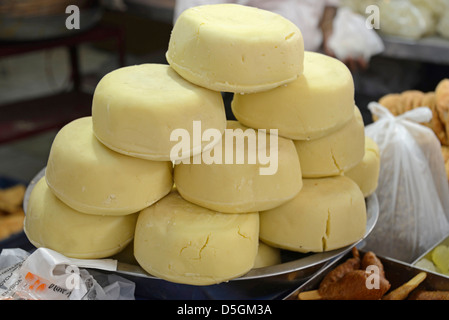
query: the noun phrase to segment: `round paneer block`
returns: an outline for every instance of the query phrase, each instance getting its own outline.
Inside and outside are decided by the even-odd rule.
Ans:
[[[260,212],[260,240],[272,246],[292,251],[305,253],[312,252],[323,252],[341,248],[356,242],[364,236],[366,228],[366,207],[364,197],[356,183],[349,178],[342,176],[316,179],[305,179],[303,188],[297,197],[283,205],[268,211]]]
[[[277,248],[270,246],[266,244],[261,241],[259,241],[258,253],[257,254],[255,262],[253,268],[260,268],[267,267],[279,264],[281,263],[281,252],[279,248]]]
[[[335,132],[321,138],[314,140],[295,140],[294,143],[297,150],[300,161],[303,178],[313,178],[334,176],[342,174],[357,165],[363,159],[365,152],[365,135],[363,119],[359,109],[353,106],[353,117],[347,124]]]
[[[56,251],[68,257],[87,259],[92,259],[109,257],[123,250],[133,239],[137,217],[137,213],[123,216],[102,216],[80,213],[61,202],[51,191],[46,184],[44,176],[36,184],[30,195],[24,225],[24,231],[30,242],[37,247],[45,247]]]
[[[195,163],[193,159],[188,163],[178,163],[174,169],[174,180],[178,190],[182,197],[191,202],[210,209],[226,213],[240,213],[267,210],[290,200],[300,192],[302,185],[301,167],[295,147],[292,140],[283,138],[276,135],[248,128],[235,121],[228,121],[228,125],[223,136],[221,145],[217,145],[213,151],[213,155],[219,155],[218,161],[206,161],[204,153],[202,161]],[[242,158],[239,164],[237,158]]]
[[[344,171],[344,175],[350,178],[357,183],[365,197],[372,195],[377,189],[380,171],[380,151],[378,146],[376,142],[369,137],[365,137],[365,154],[361,162],[351,169],[345,172]]]
[[[294,24],[280,15],[272,12],[252,7],[233,4],[213,4],[194,7],[186,10],[178,17],[172,31],[166,56],[168,63],[183,77],[193,83],[215,91],[247,93],[268,90],[297,79],[303,73],[304,44],[301,32]]]
[[[46,169],[46,176],[47,184],[55,195],[66,204],[76,210],[84,213],[102,215],[123,215],[137,212],[160,199],[171,191],[173,184],[173,164],[169,161],[152,161],[131,157],[112,151],[97,140],[92,130],[92,117],[83,117],[75,120],[64,126],[57,134],[51,147]]]
[[[223,100],[221,94],[195,85],[185,80],[176,73],[170,66],[162,64],[144,64],[125,67],[110,72],[101,79],[94,91],[92,111],[94,133],[102,143],[117,152],[147,160],[164,161],[172,160],[170,156],[171,149],[176,145],[177,141],[171,141],[172,131],[177,130],[185,130],[193,137],[194,120],[201,124],[199,135],[208,129],[215,129],[223,132],[226,127],[226,117]],[[191,147],[189,156],[199,154],[208,143],[192,139]]]
[[[172,282],[193,285],[210,285],[227,281],[245,274],[253,267],[258,250],[259,218],[259,213],[231,214],[225,214],[209,210],[188,202],[181,197],[178,192],[174,191],[155,204],[143,210],[139,215],[136,227],[134,243],[134,255],[140,266],[150,274]]]
[[[318,53],[306,51],[304,59],[304,74],[296,80],[290,83],[268,91],[252,94],[235,94],[231,105],[233,113],[237,120],[246,126],[259,129],[278,129],[281,136],[296,140],[307,140],[320,138],[342,127],[352,117],[354,104],[354,84],[351,72],[342,62],[334,58]]]

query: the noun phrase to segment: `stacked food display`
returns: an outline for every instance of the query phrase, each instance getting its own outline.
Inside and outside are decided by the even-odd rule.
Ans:
[[[32,191],[27,208],[24,230],[30,241],[37,247],[47,247],[74,258],[105,258],[120,252],[133,241],[135,259],[143,269],[152,275],[172,282],[195,285],[210,285],[237,278],[257,266],[278,262],[260,256],[282,249],[303,253],[329,251],[353,244],[364,237],[367,219],[365,199],[376,190],[380,164],[377,145],[365,136],[363,120],[354,100],[354,86],[351,74],[343,63],[329,56],[305,51],[301,32],[293,23],[274,13],[240,5],[223,4],[196,7],[186,10],[178,19],[172,32],[166,57],[169,64],[147,64],[125,67],[107,74],[97,86],[93,99],[92,116],[75,120],[59,131],[52,145],[45,174]],[[237,121],[226,120],[222,92],[234,92],[232,108]]]

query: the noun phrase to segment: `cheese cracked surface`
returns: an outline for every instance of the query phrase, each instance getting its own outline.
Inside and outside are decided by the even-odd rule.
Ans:
[[[74,120],[62,128],[57,134],[52,144],[46,168],[46,179],[50,188],[57,197],[66,204],[78,211],[91,214],[104,215],[122,215],[134,213],[152,204],[170,192],[173,185],[173,170],[171,162],[145,160],[128,156],[112,151],[97,140],[92,129],[92,117],[85,117]]]
[[[178,18],[172,31],[166,56],[168,62],[181,76],[195,84],[217,91],[246,93],[264,91],[295,80],[303,73],[304,42],[300,30],[290,21],[275,13],[252,7],[233,4],[216,4],[199,6],[185,10]]]
[[[262,153],[270,153],[273,161],[277,161],[277,169],[274,174],[266,175],[261,175],[260,168],[269,167],[258,160],[254,163],[248,162],[248,154],[253,153],[250,148],[244,147],[245,160],[243,164],[231,163],[227,164],[224,159],[221,163],[207,164],[203,162],[199,164],[190,163],[186,164],[180,163],[174,167],[174,180],[178,190],[182,197],[189,201],[212,210],[229,213],[239,213],[266,210],[277,206],[293,198],[302,189],[302,182],[301,167],[296,150],[292,141],[281,137],[277,137],[277,147],[271,155],[269,144],[265,149],[261,148]],[[234,131],[238,137],[244,139],[245,130],[250,129],[235,121],[228,121],[227,128],[233,130],[238,129],[242,131]],[[232,150],[226,148],[225,137],[221,147],[223,159],[226,157],[226,153],[232,151],[235,159],[238,144],[236,139]],[[266,134],[266,142],[270,142],[269,134]]]
[[[365,233],[366,225],[366,207],[364,197],[356,183],[349,178],[341,176],[316,179],[304,179],[304,188],[292,201],[271,210],[260,212],[260,239],[264,242],[275,247],[303,253],[329,251],[347,246],[361,239]]]
[[[162,64],[144,64],[120,68],[109,73],[101,79],[94,92],[92,109],[93,129],[96,136],[102,143],[117,152],[132,156],[149,160],[162,161],[170,161],[170,151],[178,143],[170,138],[173,131],[177,129],[184,129],[193,137],[193,121],[201,121],[201,134],[208,129],[216,129],[223,133],[226,126],[226,117],[223,100],[221,94],[195,85],[181,78],[170,66]],[[208,143],[192,139],[190,155],[199,154]]]
[[[354,104],[354,85],[352,76],[348,68],[339,60],[322,54],[306,51],[304,61],[304,74],[295,81],[268,91],[251,94],[235,94],[232,103],[232,111],[238,121],[249,127],[260,129],[278,129],[280,136],[296,140],[305,140],[316,139],[335,131],[348,122],[352,115]]]
[[[353,116],[350,121],[337,131],[318,139],[308,141],[302,140],[295,140],[294,142],[300,160],[302,173],[304,178],[313,178],[333,176],[342,174],[346,171],[356,166],[363,159],[365,152],[365,136],[363,119],[359,109],[353,106]]]
[[[92,259],[109,257],[123,250],[133,239],[138,214],[131,214],[123,216],[103,216],[80,213],[66,205],[57,198],[48,187],[44,177],[38,181],[30,195],[24,225],[24,231],[31,243],[37,247],[46,247],[72,258]]]
[[[151,274],[166,280],[178,283],[197,285],[211,285],[232,279],[242,275],[247,272],[253,267],[258,250],[259,216],[257,212],[241,214],[225,214],[200,207],[183,199],[176,191],[172,191],[169,195],[140,213],[136,226],[134,245],[134,254],[141,267]]]
[[[375,141],[368,137],[365,137],[365,153],[363,158],[361,162],[351,169],[345,172],[344,175],[350,178],[356,182],[362,191],[365,197],[372,195],[376,190],[378,186],[378,182],[380,171],[380,151],[378,146]]]

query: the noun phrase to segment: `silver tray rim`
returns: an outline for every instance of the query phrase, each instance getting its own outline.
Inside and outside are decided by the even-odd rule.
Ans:
[[[302,271],[325,264],[325,263],[343,255],[362,242],[367,238],[374,228],[378,220],[379,214],[379,203],[376,193],[374,193],[366,198],[367,210],[367,221],[365,235],[358,241],[352,244],[339,249],[323,252],[305,254],[302,258],[281,263],[276,265],[265,267],[252,269],[242,276],[229,280],[230,281],[252,280],[262,278],[275,277],[281,275]],[[118,261],[116,272],[128,275],[152,279],[161,279],[148,273],[138,265],[134,265]],[[27,211],[27,204],[32,191],[38,181],[45,176],[46,167],[43,167],[30,182],[27,187],[25,192],[23,205],[25,216]]]

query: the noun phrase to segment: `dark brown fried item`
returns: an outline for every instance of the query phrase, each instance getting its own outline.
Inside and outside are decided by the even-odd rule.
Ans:
[[[366,253],[361,261],[358,250],[354,247],[352,251],[353,257],[343,263],[327,274],[321,283],[318,292],[321,297],[326,300],[379,300],[390,288],[390,283],[386,280],[383,266],[380,260],[371,252]],[[371,275],[365,268],[373,264],[379,268],[379,288],[370,288],[367,284]]]
[[[369,281],[370,274],[363,270],[353,270],[345,275],[335,283],[324,290],[319,291],[323,299],[328,300],[380,300],[389,289],[391,284],[383,277],[379,277],[379,288],[369,288],[367,284]]]
[[[413,292],[412,292],[408,300],[449,300],[449,291],[433,291],[417,290]]]
[[[349,272],[356,270],[360,268],[360,261],[361,263],[360,256],[358,250],[354,247],[352,250],[353,258],[348,259],[343,263],[338,266],[327,274],[322,281],[319,288],[320,294],[328,289],[329,286],[331,286],[342,278]]]
[[[373,265],[378,267],[379,271],[379,275],[381,278],[385,278],[385,273],[383,265],[379,258],[372,252],[370,251],[365,253],[361,263],[361,268],[365,271],[368,267]]]
[[[326,275],[314,296],[318,296],[324,300],[380,300],[391,287],[389,282],[385,277],[384,267],[381,262],[373,252],[366,252],[362,260],[356,247],[352,249],[353,257],[338,266]],[[378,267],[379,272],[378,287],[372,288],[369,284],[371,280],[371,273],[367,271],[367,267],[373,265]]]

